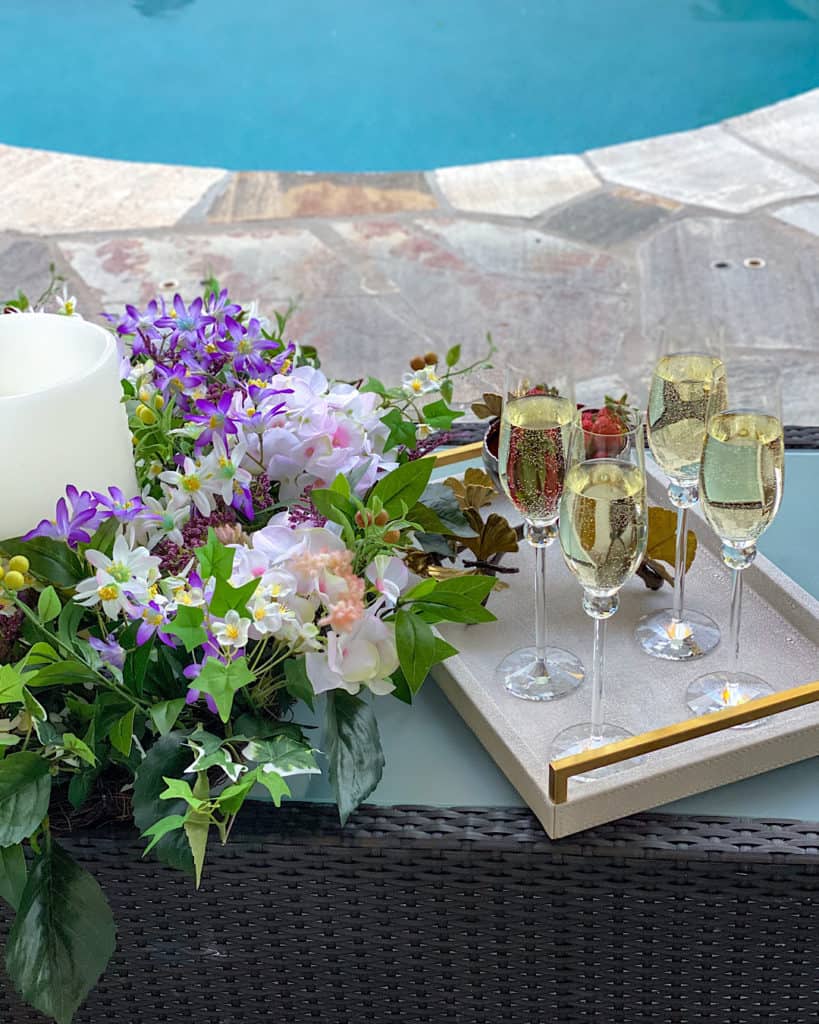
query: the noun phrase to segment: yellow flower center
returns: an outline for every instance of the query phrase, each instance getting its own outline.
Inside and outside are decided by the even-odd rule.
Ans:
[[[195,476],[183,477],[182,484],[183,488],[189,492],[195,492],[201,489],[201,481]]]
[[[254,611],[254,619],[259,622],[265,618],[266,610],[263,606],[258,606]]]
[[[98,590],[98,594],[102,601],[114,601],[118,596],[118,587],[112,584],[102,586]]]
[[[421,381],[416,379],[411,382],[411,389],[417,393],[421,391],[423,386]]]
[[[225,632],[226,637],[231,640],[236,640],[239,636],[239,628],[235,625],[227,625]]]

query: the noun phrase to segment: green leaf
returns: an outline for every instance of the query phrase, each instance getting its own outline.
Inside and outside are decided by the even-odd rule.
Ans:
[[[24,687],[23,694],[23,699],[25,708],[28,713],[35,722],[35,723],[47,721],[47,714],[44,708],[28,689]]]
[[[384,444],[384,452],[388,451],[395,447],[400,445],[410,448],[414,448],[416,441],[416,427],[414,423],[405,420],[397,409],[391,409],[385,416],[381,417],[381,422],[389,428],[389,433]]]
[[[75,756],[90,766],[96,765],[96,758],[93,752],[86,743],[71,732],[63,733],[61,744],[66,752]]]
[[[85,548],[99,551],[109,557],[111,556],[116,537],[120,532],[120,524],[116,517],[112,516],[101,524],[92,536]]]
[[[305,744],[282,735],[278,735],[271,739],[250,741],[244,749],[243,754],[247,759],[259,765],[264,772],[274,772],[282,776],[302,774],[319,774],[320,770],[315,760],[314,750]]]
[[[87,770],[73,776],[69,784],[68,793],[68,797],[71,804],[75,810],[79,810],[87,800],[93,790],[95,784],[101,769]]]
[[[23,999],[59,1024],[70,1024],[74,1014],[103,973],[115,949],[115,926],[110,908],[98,884],[92,876],[76,864],[56,842],[51,842],[35,861],[21,898],[16,918],[8,939],[6,962],[7,972]]]
[[[73,601],[68,601],[64,606],[58,620],[57,635],[61,642],[72,648],[77,637],[77,631],[85,611],[82,606]]]
[[[22,737],[16,734],[4,733],[0,733],[0,758],[4,757],[7,749],[18,745],[22,741]]]
[[[188,813],[183,827],[190,846],[194,862],[196,887],[199,888],[203,870],[210,826],[210,818],[209,814],[193,810]],[[199,772],[193,792],[200,800],[204,801],[208,800],[210,789],[206,772]]]
[[[434,579],[424,579],[404,593],[401,598],[401,602],[404,603],[414,600],[418,600],[425,597],[431,593],[436,589],[437,584]]]
[[[479,575],[464,575],[466,576],[455,577],[438,582],[435,592],[435,597],[445,594],[450,595],[457,595],[468,600],[473,603],[481,603],[489,594],[495,586],[495,578],[491,576]]]
[[[46,623],[58,617],[62,609],[62,605],[53,586],[47,586],[40,594],[38,599],[37,610],[39,616],[42,622]]]
[[[23,703],[23,677],[20,671],[10,665],[3,665],[0,669],[0,704]]]
[[[183,643],[185,650],[189,653],[207,641],[207,633],[202,624],[204,620],[204,613],[201,607],[193,607],[185,605],[180,605],[172,622],[165,627],[165,632],[177,636]]]
[[[472,536],[474,531],[462,511],[452,491],[442,483],[435,482],[429,485],[424,492],[421,499],[424,507],[436,515],[440,523],[432,531],[425,527],[426,532],[444,532],[461,537]],[[413,519],[412,515],[408,518]]]
[[[458,650],[453,646],[436,635],[435,639],[434,658],[433,664],[436,664],[458,654]]]
[[[0,548],[10,556],[23,555],[29,559],[31,573],[35,576],[59,587],[73,587],[88,574],[86,567],[80,558],[63,542],[52,539],[39,537],[28,541],[22,541],[19,537],[2,541]]]
[[[403,673],[399,667],[390,677],[395,687],[391,695],[400,700],[407,705],[411,705],[413,700],[413,693]]]
[[[193,809],[198,810],[204,806],[205,800],[195,795],[189,783],[182,779],[166,777],[162,780],[165,782],[166,787],[160,794],[160,799],[165,801],[172,800],[181,800]]]
[[[196,757],[187,770],[200,774],[214,767],[219,769],[225,773],[232,783],[236,782],[246,768],[242,763],[233,759],[230,750],[222,746],[226,741],[199,728],[189,739],[189,745]]]
[[[62,661],[45,665],[37,671],[26,678],[26,686],[38,688],[49,686],[67,686],[88,683],[97,684],[99,680],[93,670],[87,666],[76,661]]]
[[[8,903],[13,909],[17,910],[26,884],[27,872],[25,858],[22,845],[17,844],[4,848],[0,848],[0,897]]]
[[[426,487],[434,465],[434,459],[424,458],[405,463],[382,478],[376,483],[370,494],[370,502],[377,497],[381,502],[383,507],[392,518],[401,514],[403,505],[409,510],[419,500]]]
[[[239,658],[226,665],[214,658],[208,656],[196,681],[196,686],[200,691],[211,695],[216,703],[222,721],[227,722],[230,717],[235,693],[256,679],[254,673],[250,670],[244,657]]]
[[[34,752],[22,751],[10,755],[0,762],[0,847],[7,847],[18,843],[32,835],[38,828],[48,812],[52,779],[48,762]]]
[[[164,836],[173,831],[183,828],[186,818],[181,815],[170,815],[156,822],[142,833],[142,838],[151,837],[151,840],[143,852],[143,856],[147,855],[160,841]]]
[[[225,814],[232,815],[237,814],[257,780],[257,771],[254,770],[245,774],[238,783],[225,788],[217,798],[220,811]]]
[[[150,710],[150,716],[161,736],[164,736],[171,732],[178,718],[185,706],[185,698],[180,698],[161,702],[152,706]]]
[[[314,690],[307,674],[305,660],[302,656],[298,658],[291,658],[284,662],[283,666],[286,679],[286,688],[289,694],[297,700],[302,700],[312,711],[314,707]]]
[[[126,655],[123,670],[123,682],[129,691],[140,697],[143,696],[145,679],[151,659],[155,638],[153,634],[142,644],[138,645]]]
[[[312,489],[310,493],[310,499],[318,511],[329,520],[340,525],[352,524],[355,518],[356,508],[349,498],[332,489]]]
[[[195,554],[199,563],[201,577],[206,580],[213,576],[218,580],[227,581],[231,576],[235,553],[234,549],[227,547],[219,541],[213,528],[209,526],[207,543],[196,550]]]
[[[343,474],[338,474],[333,481],[330,487],[331,490],[336,492],[342,496],[349,499],[351,496],[351,487],[347,477]]]
[[[36,642],[29,650],[24,660],[23,666],[26,671],[32,671],[38,668],[61,661],[61,657],[50,643],[43,642]]]
[[[232,610],[236,610],[241,615],[248,615],[247,603],[259,585],[259,578],[254,578],[239,587],[235,587],[221,579],[217,579],[213,595],[210,601],[209,606],[211,613],[216,616],[222,617]]]
[[[364,384],[359,389],[360,392],[365,393],[370,392],[385,396],[387,393],[385,386],[381,381],[373,377],[368,377]]]
[[[457,411],[450,408],[446,401],[440,399],[435,402],[429,404],[423,407],[422,411],[425,422],[430,426],[436,429],[448,430],[456,419],[465,415],[464,411]]]
[[[289,787],[282,776],[275,772],[266,772],[260,769],[256,775],[256,781],[267,789],[275,806],[279,807],[283,797],[291,796]]]
[[[460,359],[461,355],[461,344],[456,344],[447,351],[445,358],[446,366],[450,368],[456,365]]]
[[[135,826],[144,832],[159,820],[173,814],[186,815],[187,803],[181,799],[172,801],[160,800],[159,796],[166,788],[165,777],[183,777],[190,760],[190,751],[187,744],[188,736],[181,732],[173,732],[156,740],[137,769],[133,793],[133,811]],[[154,853],[164,863],[193,875],[193,861],[186,837],[182,834],[171,833],[163,837],[156,845]]]
[[[419,690],[434,663],[435,637],[431,628],[421,617],[403,609],[399,609],[395,619],[396,646],[401,668],[413,693]]]
[[[370,704],[342,690],[334,690],[327,693],[325,732],[329,765],[329,778],[339,810],[340,819],[343,825],[352,813],[374,790],[381,778],[385,762],[374,712]]]
[[[471,601],[457,594],[447,593],[440,593],[436,590],[433,594],[421,600],[414,601],[412,606],[416,613],[420,613],[427,622],[435,622],[446,621],[464,623],[475,623],[495,621],[496,616],[481,604]]]
[[[134,721],[136,712],[136,708],[132,707],[128,712],[116,721],[110,730],[109,735],[112,746],[126,757],[130,755],[132,745],[134,728]]]

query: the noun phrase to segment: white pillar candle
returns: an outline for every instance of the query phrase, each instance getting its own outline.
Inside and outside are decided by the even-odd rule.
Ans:
[[[0,315],[0,519],[0,539],[22,535],[44,518],[54,518],[56,503],[70,483],[82,490],[106,491],[112,484],[120,487],[129,498],[137,493],[131,438],[121,394],[118,353],[115,338],[106,330],[85,320],[60,315],[24,313]]]

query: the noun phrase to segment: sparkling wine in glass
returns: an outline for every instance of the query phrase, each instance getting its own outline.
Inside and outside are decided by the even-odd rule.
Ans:
[[[724,364],[720,358],[707,352],[672,352],[661,356],[654,370],[648,404],[647,431],[649,445],[654,459],[669,478],[668,498],[677,509],[677,542],[673,606],[650,614],[640,621],[635,634],[644,651],[653,656],[670,660],[689,660],[706,654],[718,644],[721,634],[716,623],[703,613],[684,608],[687,511],[698,499],[698,477],[709,409],[724,407],[726,386]]]
[[[510,367],[506,370],[499,442],[499,475],[506,494],[525,521],[525,536],[535,550],[535,644],[512,652],[497,666],[497,677],[510,693],[521,698],[536,701],[552,700],[568,694],[580,684],[584,676],[583,664],[570,651],[547,644],[545,571],[546,549],[556,538],[559,503],[563,488],[569,434],[576,410],[572,382],[568,375],[545,369],[541,372]]]
[[[579,418],[572,434],[569,464],[560,505],[559,537],[564,561],[583,588],[583,608],[594,621],[594,649],[592,669],[592,699],[590,720],[570,727],[559,733],[552,744],[551,759],[558,759],[627,738],[632,734],[622,726],[605,721],[603,714],[603,693],[605,670],[605,634],[607,620],[616,613],[619,602],[619,590],[635,573],[645,553],[647,538],[647,506],[642,415],[639,409],[623,407],[624,429],[621,435],[597,434],[592,430],[584,430]],[[627,768],[616,764],[576,777],[580,779],[597,778]]]
[[[716,410],[709,418],[699,478],[702,507],[707,520],[721,541],[723,561],[732,572],[730,616],[730,667],[710,672],[695,680],[687,689],[688,707],[697,715],[728,707],[732,707],[773,692],[772,687],[759,677],[740,670],[740,631],[743,572],[755,559],[757,541],[774,519],[781,503],[784,484],[784,445],[778,369],[769,363],[761,365],[747,362],[735,381],[732,367],[728,408]],[[752,721],[742,728],[758,724]]]

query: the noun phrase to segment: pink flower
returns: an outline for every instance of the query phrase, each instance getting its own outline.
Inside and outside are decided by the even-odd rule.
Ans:
[[[356,623],[347,634],[329,633],[327,639],[327,651],[319,653],[307,653],[306,658],[306,670],[316,694],[339,688],[356,695],[364,685],[377,695],[385,695],[395,688],[389,677],[400,666],[395,644],[394,625],[385,622],[373,614],[368,614]]]

